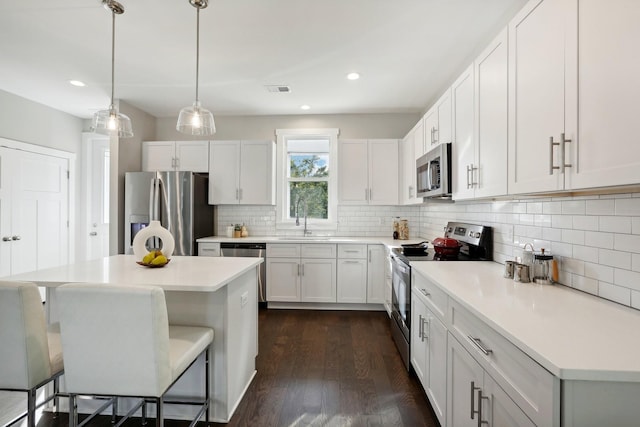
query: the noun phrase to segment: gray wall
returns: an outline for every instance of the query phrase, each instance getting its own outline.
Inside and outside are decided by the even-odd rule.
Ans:
[[[340,138],[403,138],[406,134],[419,120],[421,114],[355,114],[333,115],[292,115],[270,116],[218,116],[214,115],[217,131],[213,139],[224,140],[255,139],[275,139],[275,129],[304,128],[340,128]],[[155,135],[157,140],[179,140],[202,139],[197,137],[189,137],[180,133],[175,130],[177,117],[156,119],[156,130]]]

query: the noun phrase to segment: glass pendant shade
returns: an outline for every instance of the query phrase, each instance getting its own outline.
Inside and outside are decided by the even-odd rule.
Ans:
[[[181,108],[176,126],[176,130],[184,134],[200,136],[209,136],[215,134],[216,130],[213,114],[208,110],[202,107],[199,101],[198,95],[199,81],[199,36],[200,10],[208,7],[208,0],[189,0],[189,3],[196,8],[197,12],[196,29],[196,80],[195,91],[196,99],[192,106]]]
[[[94,114],[91,129],[96,133],[108,135],[116,135],[122,138],[127,138],[133,136],[132,124],[130,118],[123,114],[119,113],[114,104],[115,66],[115,16],[124,13],[124,6],[115,0],[102,0],[103,6],[112,13],[112,46],[111,69],[111,103],[108,109],[98,111]]]
[[[176,128],[181,133],[200,136],[211,135],[215,134],[216,130],[213,114],[208,110],[201,107],[200,103],[197,101],[191,106],[182,108],[179,114],[178,120]]]
[[[123,114],[119,113],[115,107],[112,106],[108,109],[99,111],[94,114],[92,124],[93,131],[100,134],[111,135],[117,135],[119,137],[125,138],[132,137],[133,133],[131,121],[129,117]]]

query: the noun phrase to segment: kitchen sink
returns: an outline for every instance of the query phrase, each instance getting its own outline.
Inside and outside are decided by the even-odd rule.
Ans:
[[[325,241],[330,240],[330,237],[314,236],[292,236],[288,237],[284,236],[282,237],[278,237],[277,241],[278,240],[295,241]]]

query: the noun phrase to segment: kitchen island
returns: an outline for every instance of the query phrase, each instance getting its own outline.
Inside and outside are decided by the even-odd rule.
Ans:
[[[210,417],[217,422],[228,422],[255,374],[255,358],[257,354],[257,275],[261,258],[242,258],[172,257],[169,264],[162,268],[150,268],[136,264],[137,258],[131,255],[117,255],[100,259],[26,273],[3,278],[3,280],[30,281],[47,288],[47,320],[54,323],[57,318],[55,288],[66,283],[93,283],[106,285],[115,284],[137,286],[157,286],[164,289],[170,323],[211,327],[215,334],[212,355]],[[201,396],[204,388],[201,373],[203,360],[199,359],[194,367],[185,373],[170,391],[170,396]],[[165,416],[170,419],[191,419],[198,407],[170,406],[165,409]],[[119,407],[124,414],[129,408],[128,402],[122,402]],[[93,407],[87,407],[87,413]]]

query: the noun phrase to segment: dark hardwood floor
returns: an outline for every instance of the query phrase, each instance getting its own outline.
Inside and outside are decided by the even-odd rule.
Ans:
[[[416,378],[406,372],[390,335],[388,317],[385,312],[269,310],[264,309],[259,313],[259,355],[257,359],[257,374],[228,426],[276,427],[319,426],[406,426],[415,427],[422,426],[437,427],[438,423]],[[47,413],[39,422],[38,427],[67,427],[67,416],[62,414],[57,420]],[[110,417],[104,416],[91,425],[102,427],[110,425]],[[166,421],[166,427],[184,427],[189,423]],[[138,418],[125,423],[126,427],[140,426]],[[212,426],[225,426],[212,422]]]

